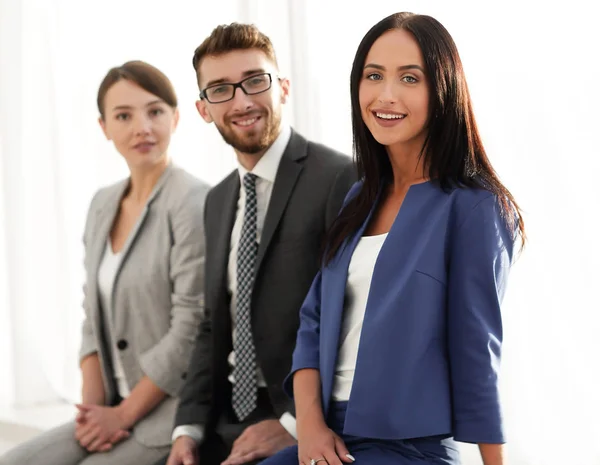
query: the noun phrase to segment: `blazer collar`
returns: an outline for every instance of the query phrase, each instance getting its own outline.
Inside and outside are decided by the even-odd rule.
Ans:
[[[230,250],[231,234],[235,220],[238,199],[240,188],[240,178],[237,170],[231,173],[224,181],[225,189],[225,193],[219,202],[219,210],[223,213],[219,216],[218,223],[215,227],[215,231],[219,231],[218,238],[215,245],[214,256],[210,250],[206,252],[214,257],[214,263],[207,263],[207,266],[211,268],[214,275],[218,281],[218,288],[226,291],[227,287],[226,276]]]
[[[279,223],[285,211],[292,193],[303,167],[303,161],[308,155],[308,141],[292,129],[289,141],[281,159],[274,184],[270,202],[265,219],[261,238],[259,246],[255,268],[255,275],[257,274]]]
[[[270,202],[265,219],[255,267],[255,277],[257,275],[275,231],[281,219],[299,175],[303,168],[303,160],[308,154],[308,141],[291,129],[291,134],[278,166]],[[239,170],[235,169],[224,181],[225,193],[219,202],[222,209],[222,214],[219,218],[219,222],[215,229],[223,232],[216,243],[214,252],[215,262],[213,271],[214,276],[218,276],[218,285],[220,289],[226,289],[226,271],[229,258],[231,233],[234,225],[240,188],[240,179]]]
[[[90,266],[88,278],[88,287],[92,304],[97,305],[98,300],[97,277],[99,266],[105,250],[110,232],[120,207],[121,201],[130,183],[129,178],[118,183],[109,191],[103,204],[98,207],[95,214],[96,218],[91,236],[91,243],[87,244]],[[115,280],[123,265],[144,221],[150,206],[157,197],[172,174],[173,166],[169,164],[158,180],[144,207],[134,228],[130,233],[122,252],[122,257]]]
[[[125,193],[129,187],[131,179],[130,178],[126,178],[115,185],[107,197],[106,202],[98,207],[96,211],[96,215],[104,218],[113,220],[120,206],[120,203]],[[146,203],[146,207],[150,205],[156,198],[173,172],[174,166],[172,162],[170,162],[165,169],[157,181]]]

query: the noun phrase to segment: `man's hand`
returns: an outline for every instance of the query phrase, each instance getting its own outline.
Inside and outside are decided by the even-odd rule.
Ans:
[[[234,443],[232,450],[229,456],[221,465],[241,465],[255,460],[269,457],[281,450],[289,446],[295,445],[296,441],[285,429],[281,424],[279,420],[274,419],[272,420],[265,420],[256,424],[249,426]]]
[[[198,465],[199,462],[197,454],[197,446],[195,441],[190,436],[179,436],[172,446],[170,454],[166,465]]]
[[[114,407],[107,407],[95,405],[81,405],[75,405],[79,410],[76,420],[76,424],[75,437],[82,447],[86,449],[90,452],[102,452],[110,450],[113,445],[128,437],[129,433],[123,421]]]

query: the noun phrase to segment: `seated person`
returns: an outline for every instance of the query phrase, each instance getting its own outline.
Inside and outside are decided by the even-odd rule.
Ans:
[[[177,99],[171,83],[163,73],[149,64],[133,61],[110,70],[100,85],[98,100],[101,128],[128,165],[131,174],[127,179],[97,191],[91,203],[84,232],[86,284],[84,288],[84,321],[80,356],[83,384],[82,400],[76,419],[49,431],[15,448],[0,458],[0,465],[149,465],[169,451],[173,419],[200,321],[203,302],[204,241],[203,208],[208,186],[172,163],[168,154],[169,143],[178,121]]]

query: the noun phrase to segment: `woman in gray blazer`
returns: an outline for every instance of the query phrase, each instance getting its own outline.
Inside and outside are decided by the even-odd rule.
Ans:
[[[177,126],[178,116],[176,95],[167,77],[151,65],[137,61],[111,69],[102,82],[98,94],[99,121],[104,133],[124,158],[130,170],[130,176],[125,180],[100,190],[94,196],[88,213],[84,235],[86,280],[83,305],[85,313],[80,357],[83,383],[82,401],[75,420],[49,431],[10,451],[0,459],[0,465],[102,465],[151,464],[168,453],[177,397],[186,377],[186,371],[200,321],[203,304],[204,256],[203,208],[208,185],[172,164],[167,153],[171,136]]]

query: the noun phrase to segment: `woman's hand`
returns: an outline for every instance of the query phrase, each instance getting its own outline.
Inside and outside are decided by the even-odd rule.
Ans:
[[[320,465],[342,465],[342,462],[346,463],[350,463],[354,462],[354,458],[350,455],[348,450],[342,439],[329,428],[322,420],[318,419],[312,420],[305,419],[298,423],[298,455],[299,463],[305,465],[311,465],[311,460],[318,462],[325,462]]]
[[[76,427],[75,436],[81,446],[90,452],[103,452],[111,449],[113,445],[130,436],[126,425],[117,408],[85,404],[75,405],[79,410],[76,420]]]

